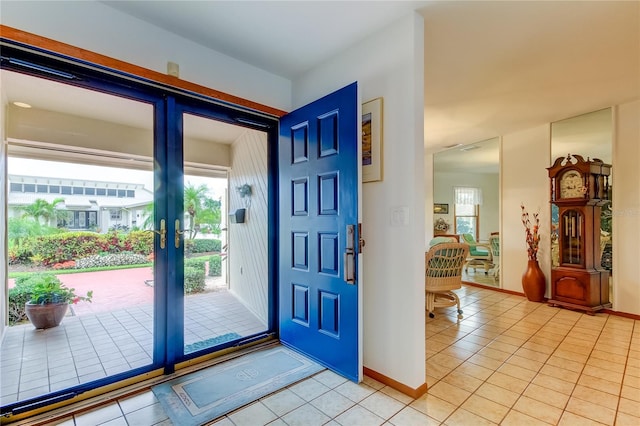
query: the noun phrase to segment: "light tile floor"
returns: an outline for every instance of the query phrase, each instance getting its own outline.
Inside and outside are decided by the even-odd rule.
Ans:
[[[494,270],[490,269],[486,275],[482,267],[475,268],[471,267],[466,272],[463,268],[462,275],[462,281],[472,283],[478,284],[490,287],[499,288],[499,281],[494,274]]]
[[[528,301],[524,298],[465,285],[459,292],[465,313],[463,320],[457,323],[455,309],[438,310],[435,319],[426,319],[426,366],[429,393],[415,400],[367,377],[359,386],[327,370],[211,422],[217,426],[266,425],[429,425],[598,425],[640,425],[640,322],[603,313],[592,316]],[[172,424],[150,390],[91,411],[70,416],[59,425],[168,425]]]
[[[4,405],[105,377],[139,367],[151,364],[153,353],[153,308],[149,305],[138,305],[132,307],[93,314],[66,317],[60,326],[45,330],[35,330],[31,324],[9,327],[0,347],[0,402]],[[249,336],[266,330],[266,326],[228,291],[221,290],[207,293],[190,295],[185,298],[185,345],[191,344],[233,332],[243,336]]]

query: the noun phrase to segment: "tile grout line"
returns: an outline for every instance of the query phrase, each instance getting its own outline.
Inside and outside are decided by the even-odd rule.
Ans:
[[[491,341],[484,346],[484,348],[473,353],[477,354],[484,349],[487,348],[490,343],[495,342],[497,338],[505,334],[506,332],[514,327],[528,317],[534,314],[538,310],[542,308],[542,305],[530,311],[523,317],[522,317],[515,323],[501,332],[498,336],[494,337]],[[544,326],[548,324],[560,311],[558,311],[551,316],[542,324],[540,324],[536,331],[530,334],[529,338],[528,338],[517,348],[522,349],[523,345],[530,341],[532,337],[533,337],[544,328]],[[493,369],[493,373],[486,379],[482,381],[484,385],[484,383],[488,383],[488,379],[495,374],[499,368],[508,363],[506,361],[512,358],[515,354],[514,351],[508,358],[503,361],[501,361],[501,365],[495,369]],[[444,423],[459,409],[463,406],[465,402],[475,394],[474,390],[465,400],[461,402],[453,412],[447,416],[443,422]],[[504,421],[504,418],[508,415],[511,410],[519,411],[513,408],[515,405],[515,401],[513,406],[504,406],[510,409],[509,410],[500,421]],[[519,303],[504,311],[500,316],[517,306],[524,303],[525,304],[529,302],[524,301]],[[521,393],[520,391],[520,397],[522,397],[524,393],[529,386],[533,382],[530,379],[529,382],[525,388]],[[488,322],[483,324],[480,328],[490,324],[494,320]],[[493,306],[499,304],[503,300],[497,301],[490,306]],[[565,333],[565,340],[571,329]],[[469,360],[470,357],[464,360],[460,365]],[[558,343],[558,344],[554,350],[554,353],[557,348],[562,343]],[[479,415],[489,421],[493,421],[481,415]],[[547,357],[547,361],[551,357],[553,353]],[[446,374],[445,377],[455,370],[455,369]],[[577,319],[574,323],[574,327],[578,321]],[[536,373],[536,377],[539,373],[539,369]],[[443,379],[439,379],[438,382],[442,381],[444,378]],[[440,354],[446,348],[439,352]],[[542,366],[546,365],[546,360],[545,362]],[[455,341],[461,340],[460,338]],[[521,413],[527,415],[529,414],[523,413]],[[449,346],[453,345],[453,343],[450,345]],[[467,334],[471,334],[471,332]],[[505,351],[500,351],[503,352]],[[460,366],[456,367],[457,368]],[[496,401],[491,401],[494,402]],[[476,413],[471,413],[474,414]]]

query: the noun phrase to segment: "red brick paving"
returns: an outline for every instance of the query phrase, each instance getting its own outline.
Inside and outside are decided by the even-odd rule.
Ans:
[[[79,273],[71,274],[61,274],[57,276],[68,288],[74,288],[77,295],[85,295],[88,291],[93,290],[92,302],[79,302],[71,307],[75,315],[81,315],[101,312],[124,308],[140,304],[150,304],[153,300],[153,287],[146,284],[144,280],[153,280],[152,267],[144,267],[104,271]],[[13,278],[9,283],[9,287],[13,286]]]

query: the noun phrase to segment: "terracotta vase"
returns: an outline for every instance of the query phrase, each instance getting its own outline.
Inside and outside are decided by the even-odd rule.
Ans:
[[[527,268],[522,277],[522,284],[525,295],[529,301],[540,302],[544,301],[544,296],[546,289],[546,280],[543,272],[540,268],[537,260],[528,260]]]
[[[56,327],[60,324],[66,313],[68,308],[68,303],[33,304],[27,302],[25,305],[25,313],[30,321],[36,329],[44,329]]]

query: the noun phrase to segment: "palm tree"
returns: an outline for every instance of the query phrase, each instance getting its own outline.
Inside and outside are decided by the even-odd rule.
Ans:
[[[150,230],[154,229],[155,224],[154,219],[154,210],[155,206],[154,202],[152,202],[146,205],[145,205],[143,210],[144,220],[141,226],[141,229],[146,230]]]
[[[199,224],[196,223],[198,214],[202,212],[204,205],[204,201],[207,197],[207,194],[209,189],[206,184],[202,184],[196,187],[189,183],[185,186],[184,193],[184,210],[190,215],[189,232],[189,239],[194,239],[199,229]]]
[[[204,209],[201,215],[199,225],[206,224],[210,225],[211,233],[215,235],[220,235],[221,211],[221,201],[217,200],[207,197],[204,201]]]
[[[20,208],[23,212],[23,217],[32,217],[40,224],[40,218],[43,218],[45,222],[44,224],[49,225],[51,219],[59,217],[61,212],[55,207],[60,203],[64,202],[64,198],[56,198],[50,203],[43,199],[38,198],[31,204]]]

